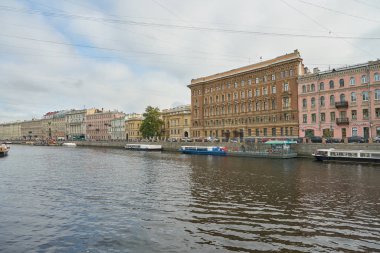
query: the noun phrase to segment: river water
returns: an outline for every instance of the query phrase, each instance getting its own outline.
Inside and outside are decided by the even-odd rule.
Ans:
[[[0,159],[0,252],[380,252],[380,166],[317,163],[310,159],[273,160],[227,157],[193,156],[174,153],[148,152],[138,152],[114,149],[89,148],[39,147],[12,145],[9,156]]]

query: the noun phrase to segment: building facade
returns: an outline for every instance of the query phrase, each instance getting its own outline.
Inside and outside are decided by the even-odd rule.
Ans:
[[[0,124],[0,140],[21,140],[21,122],[12,122],[8,123]]]
[[[126,139],[129,141],[139,141],[143,138],[142,137],[140,130],[140,127],[143,121],[143,116],[140,114],[132,113],[134,114],[128,114],[125,118]]]
[[[110,127],[111,140],[125,140],[127,139],[126,136],[125,116],[121,116],[123,117],[116,118],[112,120],[111,121],[111,129]]]
[[[41,119],[31,119],[33,120],[25,121],[21,122],[21,139],[24,140],[44,140],[45,138],[45,134],[43,131],[43,120]]]
[[[68,113],[67,111],[65,119],[66,121],[66,139],[71,140],[85,140],[87,135],[86,130],[86,125],[87,115],[92,114],[94,114],[96,109],[92,108],[93,109],[74,110],[70,110]]]
[[[62,140],[66,138],[66,122],[65,118],[67,111],[62,110],[64,111],[61,111],[49,112],[44,115],[42,121],[42,130],[43,140],[51,139],[56,140]]]
[[[192,121],[191,126],[192,136],[200,138],[209,137],[238,138],[242,139],[248,137],[298,137],[298,87],[297,82],[298,76],[305,72],[299,52],[296,50],[292,53],[280,56],[273,59],[221,73],[192,80],[188,86],[191,90],[191,109]]]
[[[123,117],[124,115],[125,114],[117,111],[111,111],[97,110],[97,108],[93,114],[88,114],[86,117],[86,135],[87,133],[86,139],[88,140],[99,141],[104,141],[111,140],[110,127],[111,129],[111,121],[116,118]]]
[[[164,137],[167,139],[174,139],[178,140],[182,138],[190,138],[191,136],[190,132],[191,116],[191,105],[184,105],[173,108],[167,109],[162,110],[162,113],[161,113],[164,124],[163,131],[164,129]]]
[[[300,126],[299,133],[300,137],[318,136],[327,137],[344,138],[354,136],[361,136],[370,139],[380,135],[380,60],[378,60],[352,66],[320,72],[316,68],[313,73],[309,73],[299,78],[299,118]]]

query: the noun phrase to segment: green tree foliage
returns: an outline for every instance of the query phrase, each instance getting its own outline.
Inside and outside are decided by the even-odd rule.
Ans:
[[[146,109],[144,115],[143,113],[144,119],[140,127],[140,131],[143,137],[144,138],[148,138],[157,137],[161,136],[161,128],[163,124],[163,122],[160,118],[161,113],[158,107],[154,108],[152,106],[148,106]]]

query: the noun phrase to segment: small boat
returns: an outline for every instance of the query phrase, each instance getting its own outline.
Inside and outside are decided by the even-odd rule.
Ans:
[[[125,149],[129,150],[146,151],[161,151],[162,149],[162,145],[157,145],[139,144],[126,144],[125,147]]]
[[[9,150],[6,144],[1,144],[0,147],[0,157],[4,157],[8,155]]]
[[[77,146],[76,143],[64,142],[66,143],[62,143],[62,146],[72,147],[76,147]]]
[[[329,149],[317,149],[312,155],[319,161],[337,161],[354,162],[375,163],[379,163],[380,161],[380,151],[374,150],[343,150],[331,148]]]
[[[227,153],[227,149],[226,147],[212,146],[181,146],[181,147],[180,151],[185,154],[191,154],[210,155],[225,156]]]

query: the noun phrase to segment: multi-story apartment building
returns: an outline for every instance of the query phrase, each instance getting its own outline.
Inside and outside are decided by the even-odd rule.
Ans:
[[[86,118],[87,118],[86,123],[86,128],[87,138],[85,139],[92,140],[109,140],[111,139],[110,130],[111,124],[111,120],[124,116],[124,113],[123,113],[116,111],[106,111],[102,110],[95,110],[94,114],[88,114]]]
[[[66,120],[66,139],[73,140],[85,140],[87,135],[86,134],[86,116],[90,114],[94,114],[96,109],[92,108],[93,109],[72,110],[66,113],[65,122]]]
[[[25,121],[21,122],[21,139],[24,140],[44,140],[45,138],[45,134],[43,131],[43,120],[41,119],[31,119],[33,120]]]
[[[121,116],[123,117],[116,118],[112,120],[111,121],[110,133],[111,135],[111,140],[126,140],[126,135],[125,116]]]
[[[164,124],[163,131],[164,129],[164,137],[167,139],[179,139],[185,137],[190,137],[191,112],[191,105],[184,105],[168,109],[164,109],[161,114]]]
[[[8,123],[0,124],[0,140],[20,140],[21,138],[21,122],[12,122]]]
[[[372,138],[376,136],[380,136],[380,60],[378,60],[352,66],[320,72],[316,69],[312,72],[300,77],[298,90],[299,96],[299,118],[300,126],[299,133],[300,137],[317,136],[343,138],[353,136],[361,136],[367,138]]]
[[[273,59],[221,73],[192,80],[188,86],[191,90],[192,132],[192,137],[223,137],[227,138],[236,137],[294,137],[298,137],[298,87],[297,82],[298,76],[305,72],[299,52],[296,50],[292,53],[280,56]]]
[[[143,116],[140,114],[133,113],[131,114],[126,115],[125,119],[126,139],[129,141],[137,141],[142,139],[142,136],[140,131],[140,127],[143,121]]]
[[[67,112],[67,111],[62,110],[64,111],[61,111],[49,112],[44,115],[42,121],[42,132],[43,138],[44,140],[49,139],[59,140],[60,139],[65,139],[66,129],[66,125],[65,116]]]

